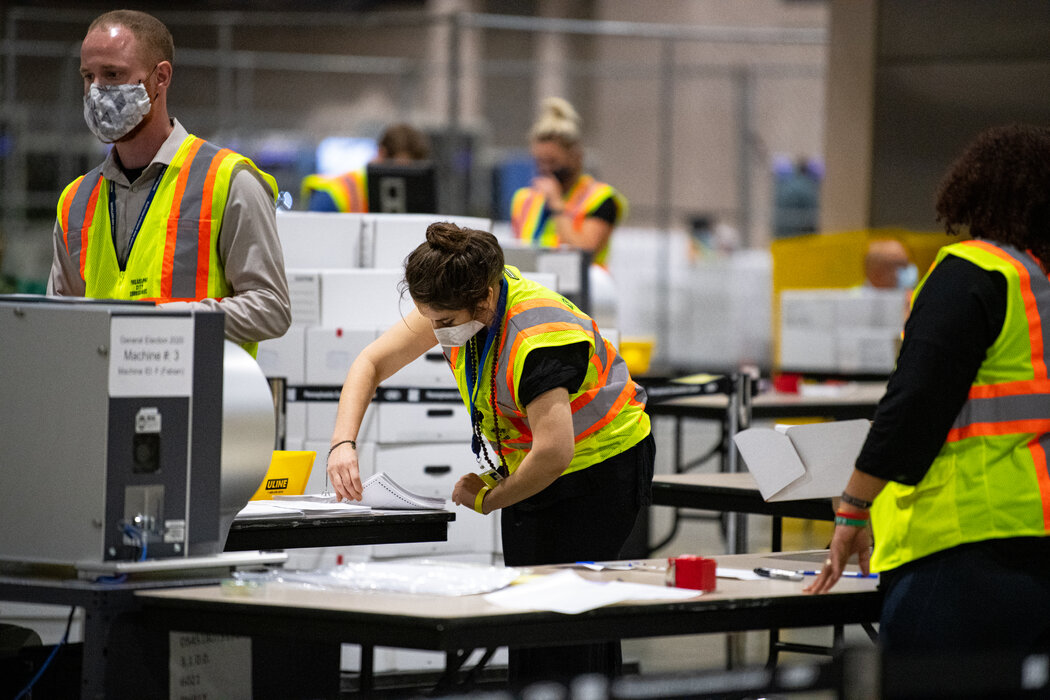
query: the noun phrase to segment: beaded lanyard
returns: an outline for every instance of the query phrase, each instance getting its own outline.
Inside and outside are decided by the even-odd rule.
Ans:
[[[492,410],[493,430],[495,436],[497,457],[500,463],[500,469],[495,466],[489,454],[486,442],[481,431],[482,417],[480,410],[476,409],[471,419],[473,434],[473,444],[479,447],[476,453],[480,465],[482,454],[490,470],[505,476],[509,471],[502,450],[502,432],[499,425],[496,410],[496,385],[498,361],[498,354],[493,359],[490,381],[490,406]],[[473,356],[478,356],[476,345],[476,340],[472,338],[470,342]],[[501,323],[502,319],[497,324],[495,343],[498,344]],[[482,370],[479,363],[477,370],[478,376]]]
[[[495,482],[500,480],[510,473],[502,451],[502,432],[499,425],[496,406],[496,384],[498,364],[499,344],[502,326],[507,281],[503,280],[499,302],[497,306],[496,326],[490,340],[486,339],[486,351],[478,352],[476,335],[468,341],[466,351],[468,393],[471,398],[472,449],[480,466],[482,454],[490,469],[482,473],[483,480]],[[493,417],[493,430],[496,441],[496,452],[501,468],[496,467],[489,455],[485,440],[481,431],[482,417],[480,410],[474,407],[471,374],[479,380],[488,348],[494,351],[491,371],[489,399]],[[476,369],[472,372],[475,362],[476,357]]]

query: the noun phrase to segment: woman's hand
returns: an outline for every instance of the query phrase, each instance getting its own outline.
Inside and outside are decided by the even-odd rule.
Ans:
[[[563,191],[560,183],[555,177],[548,175],[540,175],[533,178],[531,182],[531,187],[541,193],[545,198],[549,206],[553,208],[562,206],[561,199],[562,201]]]
[[[475,502],[477,495],[485,485],[485,484],[478,474],[474,473],[469,473],[462,476],[457,482],[453,490],[451,498],[454,504],[464,506],[473,510],[475,507]],[[481,506],[485,515],[490,511],[484,509],[484,500]]]
[[[846,564],[851,555],[857,554],[860,568],[863,574],[868,575],[872,546],[871,530],[867,526],[859,527],[847,525],[838,525],[835,529],[828,556],[819,574],[813,582],[802,590],[807,593],[827,593],[841,577]]]
[[[327,468],[328,478],[340,500],[345,499],[360,501],[363,495],[363,488],[360,480],[358,458],[356,448],[348,442],[336,446],[330,453],[328,457]]]

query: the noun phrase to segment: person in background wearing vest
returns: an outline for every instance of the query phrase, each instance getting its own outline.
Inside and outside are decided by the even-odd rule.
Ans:
[[[508,567],[617,559],[642,505],[650,503],[654,453],[644,390],[631,379],[624,362],[593,321],[562,296],[524,278],[515,267],[505,266],[502,249],[492,233],[458,227],[448,222],[429,225],[425,241],[406,258],[404,285],[415,306],[400,322],[367,347],[352,363],[342,390],[329,455],[328,474],[338,496],[358,501],[362,494],[355,440],[365,411],[379,383],[440,342],[471,416],[472,444],[480,472],[462,475],[450,496],[453,502],[487,515],[500,509],[504,558]],[[587,672],[614,674],[620,669],[620,643],[510,650],[510,676],[514,684]]]
[[[861,569],[880,571],[884,597],[879,637],[887,657],[963,653],[1024,654],[1050,646],[1050,440],[1049,359],[1050,317],[1050,129],[1017,125],[989,129],[978,136],[948,171],[939,188],[935,211],[949,233],[969,233],[974,239],[945,246],[915,292],[896,367],[837,509],[836,526],[827,561],[807,592],[825,593],[837,582],[849,557],[857,555]]]
[[[259,340],[283,336],[291,321],[290,301],[275,216],[276,182],[247,158],[189,134],[179,122],[169,116],[166,99],[173,75],[173,37],[162,22],[143,12],[121,10],[102,14],[90,25],[81,47],[81,71],[84,87],[84,116],[90,130],[104,143],[114,144],[102,165],[71,183],[61,195],[54,233],[54,256],[48,284],[49,295],[154,301],[159,304],[225,311],[225,336],[254,354]]]
[[[302,182],[302,200],[306,202],[308,211],[356,213],[365,213],[369,212],[366,170],[362,168],[331,177],[317,174],[307,176]],[[425,134],[412,126],[403,123],[390,126],[384,132],[377,146],[377,155],[373,162],[380,163],[405,164],[430,159],[430,144]]]
[[[592,313],[602,328],[618,327],[616,293],[613,281],[606,268],[610,241],[614,227],[627,216],[627,200],[611,186],[583,172],[584,155],[581,140],[581,120],[573,106],[563,98],[549,97],[542,102],[540,115],[530,131],[530,150],[539,173],[529,186],[516,191],[511,201],[511,228],[515,237],[531,245],[550,248],[567,245],[591,252],[593,264],[589,275]]]

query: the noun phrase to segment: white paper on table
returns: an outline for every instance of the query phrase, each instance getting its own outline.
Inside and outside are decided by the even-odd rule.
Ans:
[[[297,514],[303,516],[303,511],[296,509],[289,509],[276,505],[269,501],[251,501],[247,504],[238,513],[236,518],[284,518],[291,517]]]
[[[370,506],[358,503],[342,502],[322,502],[308,499],[304,500],[285,499],[275,503],[280,507],[292,510],[298,510],[307,515],[330,514],[334,515],[357,512],[367,512],[371,510]]]
[[[537,580],[513,586],[484,596],[485,601],[501,607],[516,610],[546,610],[568,614],[574,614],[628,600],[677,600],[691,598],[701,595],[700,591],[618,581],[602,582],[588,581],[569,570],[545,576]]]
[[[286,518],[309,515],[336,515],[361,512],[369,512],[372,508],[360,504],[340,503],[326,503],[307,500],[303,501],[299,500],[282,499],[278,501],[251,501],[237,514],[237,518]]]
[[[753,569],[741,569],[725,567],[717,567],[716,572],[716,577],[721,578],[729,578],[743,580],[758,580],[764,578],[755,573]]]

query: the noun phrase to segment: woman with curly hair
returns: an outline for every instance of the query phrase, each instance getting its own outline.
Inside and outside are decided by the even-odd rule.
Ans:
[[[973,239],[944,246],[915,292],[897,364],[836,513],[836,527],[827,561],[808,592],[825,593],[836,583],[849,557],[856,554],[862,570],[879,570],[884,597],[879,642],[889,657],[910,653],[982,652],[1025,653],[1050,646],[1050,485],[1047,457],[1050,441],[1050,128],[1017,125],[993,128],[981,133],[949,168],[939,188],[936,205],[938,219],[951,234],[969,234]]]

